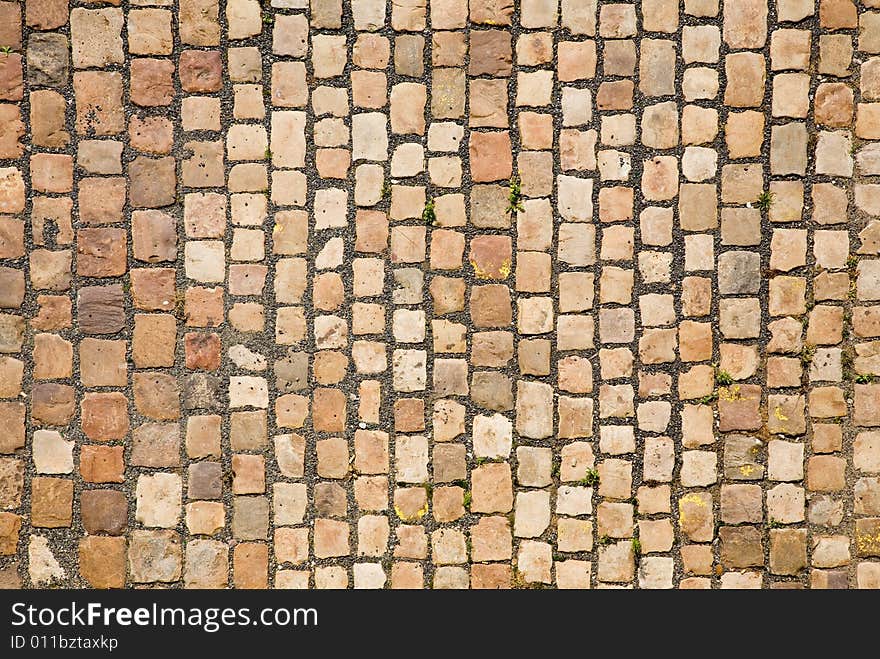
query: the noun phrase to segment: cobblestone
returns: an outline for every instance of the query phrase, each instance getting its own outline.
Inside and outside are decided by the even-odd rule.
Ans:
[[[187,0],[93,3],[0,0],[0,425],[0,572],[26,587],[345,588],[880,588],[879,377],[880,195],[872,178],[880,173],[880,20],[872,2],[794,0],[496,1],[298,2]]]

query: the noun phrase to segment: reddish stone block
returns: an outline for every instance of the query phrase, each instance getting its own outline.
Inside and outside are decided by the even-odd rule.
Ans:
[[[122,76],[119,72],[82,71],[74,73],[74,83],[76,114],[76,131],[84,135],[112,135],[120,133],[125,127],[125,113],[122,102],[123,92],[123,83]]]
[[[402,399],[395,401],[394,408],[395,430],[401,432],[421,432],[425,427],[424,416],[425,412],[423,399],[415,398],[410,399]]]
[[[471,242],[469,261],[474,269],[475,276],[479,279],[507,279],[512,269],[512,244],[509,236],[485,235],[474,238]]]
[[[148,116],[143,118],[134,115],[129,121],[129,136],[132,147],[141,151],[154,154],[166,154],[170,152],[173,146],[173,124],[168,118]]]
[[[85,387],[115,386],[127,386],[126,340],[102,340],[88,337],[81,340],[79,347],[81,382]]]
[[[130,270],[134,306],[138,309],[152,311],[177,311],[178,307],[175,286],[176,270],[169,268],[154,268],[148,269],[138,268]]]
[[[176,341],[176,319],[171,314],[136,314],[135,319],[135,325],[132,340],[132,357],[135,364],[138,368],[167,367],[173,366]]]
[[[512,321],[512,308],[509,287],[499,284],[482,286],[474,286],[471,291],[470,308],[472,321],[476,327],[500,327],[509,325]]]
[[[132,466],[138,466],[154,468],[165,468],[176,467],[180,461],[180,429],[176,423],[145,423],[134,430],[132,434],[132,447],[129,462]]]
[[[12,556],[16,554],[21,526],[22,521],[19,515],[7,512],[0,512],[0,556]]]
[[[78,204],[80,221],[84,224],[107,224],[121,221],[126,198],[126,181],[123,177],[82,178],[78,184]]]
[[[495,76],[510,76],[512,68],[512,59],[511,36],[509,32],[500,30],[473,30],[470,35],[470,56],[468,72],[470,76],[490,75]]]
[[[718,407],[719,411],[719,429],[723,432],[734,430],[756,430],[763,426],[760,413],[761,387],[757,385],[733,385],[719,391]]]
[[[122,446],[91,445],[82,445],[80,456],[80,472],[84,481],[94,483],[122,483],[124,479],[124,471],[125,467]]]
[[[166,261],[174,261],[177,257],[177,239],[175,219],[170,215],[160,211],[152,210],[148,211],[136,211],[132,213],[132,231],[133,253],[136,259],[151,263]]]
[[[171,105],[174,95],[173,75],[175,67],[172,61],[163,59],[145,58],[133,59],[130,66],[130,97],[132,102],[138,105],[150,107]]]
[[[17,258],[24,255],[24,222],[13,218],[9,218],[0,216],[0,258]],[[0,208],[4,208],[0,201]]]
[[[216,92],[222,88],[222,66],[221,53],[217,51],[186,50],[181,53],[179,64],[179,76],[182,89],[187,92]]]
[[[507,564],[474,564],[471,569],[471,589],[509,589],[511,586],[511,567]]]
[[[215,371],[220,367],[221,359],[221,341],[219,335],[212,333],[187,332],[185,336],[185,363],[187,368]]]
[[[184,312],[187,326],[204,327],[216,327],[224,323],[224,310],[223,306],[224,292],[222,288],[216,287],[211,289],[200,287],[190,287],[186,292]]]
[[[33,386],[31,391],[32,419],[41,425],[48,426],[63,426],[68,424],[74,415],[76,395],[73,387],[54,383],[40,383]]]
[[[245,542],[235,546],[233,552],[233,575],[235,587],[241,589],[268,589],[268,546],[260,543]]]
[[[0,435],[0,454],[9,454],[25,446],[25,422],[26,408],[24,402],[14,401],[0,401],[0,427],[3,431]]]
[[[346,417],[346,398],[344,393],[337,389],[320,388],[315,390],[312,407],[313,419],[313,426],[316,431],[335,432],[344,432]]]
[[[0,100],[15,101],[21,101],[23,94],[22,55],[15,53],[4,53],[0,55]]]
[[[175,204],[177,179],[176,174],[176,160],[170,156],[157,159],[140,156],[129,164],[130,192],[131,205],[138,208],[157,208]]]
[[[471,132],[469,142],[469,150],[471,175],[473,182],[483,182],[507,180],[511,177],[512,169],[512,151],[509,133],[506,131],[485,133]]]
[[[64,329],[72,326],[72,304],[70,298],[65,296],[40,295],[36,297],[39,310],[36,316],[31,319],[31,325],[34,329],[44,331]]]
[[[13,268],[7,268],[0,266],[0,309],[18,309],[24,299],[24,271]]]
[[[77,272],[80,276],[91,277],[111,277],[125,274],[127,267],[127,241],[125,229],[107,228],[96,228],[94,229],[79,229],[77,236]]]
[[[128,435],[129,427],[128,400],[124,394],[120,392],[99,393],[89,392],[84,395],[81,404],[81,425],[84,435],[93,441],[105,441],[122,440]]]
[[[155,372],[136,372],[133,376],[133,388],[135,405],[139,413],[152,419],[161,420],[174,420],[180,417],[179,383],[176,377],[170,374]]]
[[[22,155],[24,148],[20,141],[25,132],[25,126],[21,118],[21,113],[19,107],[13,104],[0,104],[0,158],[5,159],[17,159]]]
[[[69,7],[68,0],[26,0],[25,18],[27,26],[40,30],[50,30],[58,28],[64,25],[68,22],[69,12]]]
[[[53,193],[70,193],[73,189],[73,160],[71,156],[62,154],[51,154],[46,153],[32,155],[30,159],[30,165],[31,183],[34,190]]]

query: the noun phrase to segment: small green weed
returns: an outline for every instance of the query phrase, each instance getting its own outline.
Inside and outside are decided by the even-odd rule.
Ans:
[[[770,191],[764,191],[759,194],[756,200],[756,205],[760,210],[765,211],[769,211],[773,204],[775,198],[775,194]]]
[[[521,182],[518,176],[512,176],[509,181],[508,205],[506,211],[507,214],[512,214],[515,212],[523,212]]]
[[[433,199],[428,199],[425,204],[422,214],[422,220],[428,224],[436,224],[436,219],[435,204]]]
[[[578,482],[582,485],[591,487],[597,485],[599,482],[600,477],[599,472],[595,469],[591,468],[587,470],[585,476]]]
[[[696,400],[699,404],[703,404],[705,405],[710,404],[717,400],[718,396],[717,390],[713,392],[702,397]]]
[[[805,344],[802,349],[800,357],[801,363],[805,366],[811,364],[816,352],[816,346],[811,344]]]

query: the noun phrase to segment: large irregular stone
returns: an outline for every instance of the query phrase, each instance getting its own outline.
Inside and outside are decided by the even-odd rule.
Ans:
[[[42,587],[65,584],[67,575],[50,548],[47,537],[37,535],[31,535],[28,547],[28,568],[30,579],[35,587]]]
[[[767,35],[767,26],[768,4],[767,0],[727,0],[724,5],[724,19],[723,32],[724,40],[731,49],[752,49],[764,47]]]
[[[68,44],[66,35],[54,34],[33,34],[28,38],[27,57],[27,76],[29,85],[59,87],[68,84],[69,65]]]
[[[71,11],[70,22],[73,62],[76,68],[103,68],[113,64],[122,64],[124,60],[123,42],[121,36],[124,20],[122,9],[109,8],[103,9],[92,9],[76,8]]]
[[[145,531],[137,530],[132,532],[129,549],[128,558],[131,581],[138,583],[163,582],[172,582],[180,579],[182,558],[180,537],[176,532],[168,530],[154,531]]]
[[[198,46],[210,46],[219,45],[220,41],[219,6],[219,0],[180,0],[178,12],[180,38],[183,43]]]
[[[68,0],[47,0],[33,1],[26,3],[26,24],[30,27],[40,30],[49,30],[61,27],[67,23],[69,16],[69,9]]]

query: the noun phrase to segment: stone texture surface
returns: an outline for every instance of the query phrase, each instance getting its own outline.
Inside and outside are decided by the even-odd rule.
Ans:
[[[285,0],[0,1],[0,458],[0,586],[127,588],[877,588],[880,578],[880,136],[880,2],[869,0],[510,1],[402,0],[394,3]]]

